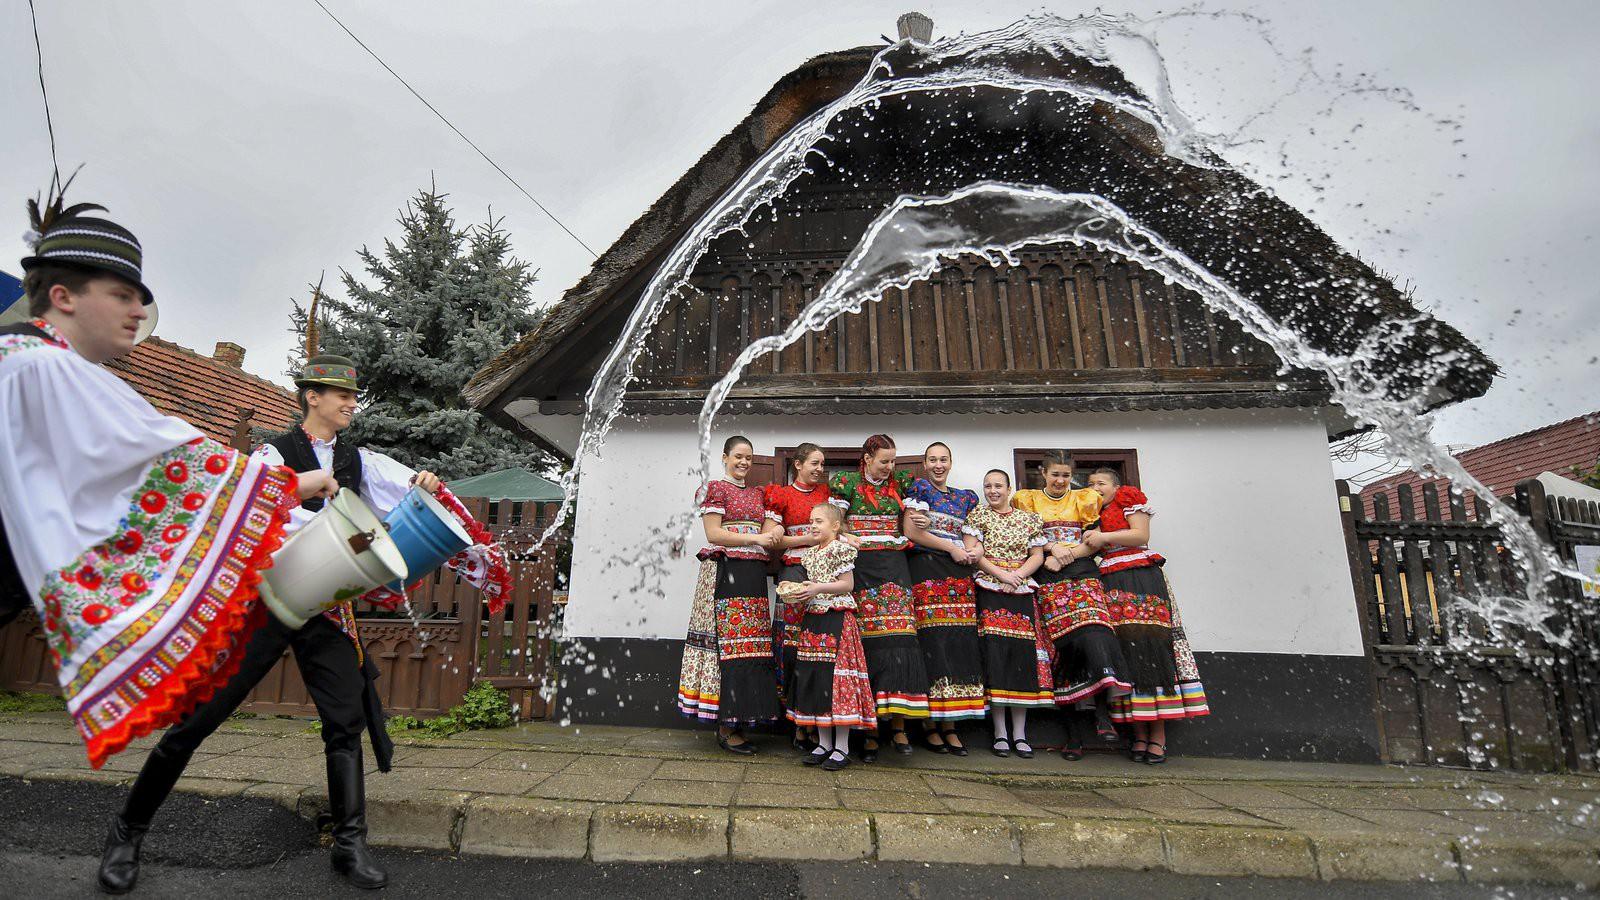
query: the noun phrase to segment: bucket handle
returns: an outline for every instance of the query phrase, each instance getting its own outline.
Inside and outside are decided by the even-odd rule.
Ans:
[[[367,552],[376,541],[377,535],[376,529],[366,531],[358,531],[347,539],[352,552],[358,555]],[[341,510],[330,502],[327,507],[340,517],[348,525],[355,529],[356,523]],[[384,527],[387,532],[388,525],[384,522]]]

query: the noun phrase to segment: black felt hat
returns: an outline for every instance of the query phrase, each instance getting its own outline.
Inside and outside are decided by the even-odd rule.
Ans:
[[[138,286],[143,294],[147,305],[153,303],[153,292],[142,281],[142,247],[131,231],[107,219],[85,215],[88,211],[105,209],[101,205],[85,203],[62,209],[62,200],[58,199],[41,212],[36,200],[28,202],[34,232],[29,235],[35,254],[20,261],[25,272],[43,266],[54,265],[83,270],[99,270],[118,276]]]
[[[42,208],[37,198],[28,200],[31,230],[25,237],[34,253],[20,261],[25,272],[48,265],[91,272],[101,272],[121,278],[137,286],[143,295],[149,313],[142,323],[136,341],[141,341],[154,331],[158,315],[152,292],[142,279],[142,247],[133,232],[107,219],[85,214],[94,211],[105,211],[105,207],[90,202],[64,207],[64,184]]]

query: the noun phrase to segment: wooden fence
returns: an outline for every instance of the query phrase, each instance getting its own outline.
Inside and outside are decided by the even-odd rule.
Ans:
[[[1374,496],[1369,517],[1359,496],[1342,480],[1338,490],[1364,642],[1368,653],[1382,758],[1395,763],[1532,770],[1594,770],[1596,687],[1600,674],[1595,662],[1596,611],[1571,579],[1559,577],[1546,586],[1554,605],[1539,627],[1516,627],[1506,605],[1524,606],[1532,600],[1520,568],[1504,545],[1501,531],[1482,499],[1423,484],[1419,495],[1408,485]],[[1514,501],[1536,530],[1569,563],[1574,543],[1600,543],[1596,504],[1550,499],[1536,480],[1519,484]],[[1545,633],[1573,635],[1567,642],[1548,640]]]
[[[490,617],[478,591],[442,569],[411,594],[411,612],[386,613],[373,609],[358,609],[358,628],[365,652],[373,657],[382,673],[378,685],[386,709],[391,715],[435,716],[455,705],[474,682],[483,679],[509,692],[522,719],[546,717],[553,697],[550,642],[556,563],[563,537],[536,551],[533,547],[555,510],[555,504],[462,499],[470,512],[493,532],[507,551],[515,588],[503,611]],[[37,618],[30,611],[0,631],[0,690],[57,692],[56,677]],[[258,685],[242,708],[262,714],[315,715],[315,711],[290,651]]]

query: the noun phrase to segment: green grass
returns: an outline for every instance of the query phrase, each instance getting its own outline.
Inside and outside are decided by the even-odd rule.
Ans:
[[[67,708],[64,700],[58,695],[38,693],[22,693],[7,691],[0,691],[0,714],[9,714],[39,712],[63,711]]]

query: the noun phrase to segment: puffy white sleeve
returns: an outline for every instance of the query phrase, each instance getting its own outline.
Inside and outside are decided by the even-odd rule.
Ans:
[[[382,453],[362,448],[360,452],[362,467],[361,497],[381,518],[385,518],[400,502],[409,491],[417,472]]]
[[[69,350],[48,347],[0,353],[0,510],[18,569],[31,594],[37,592],[47,573],[72,562],[84,550],[117,532],[133,495],[152,459],[204,435],[184,421],[161,414],[118,377]]]

